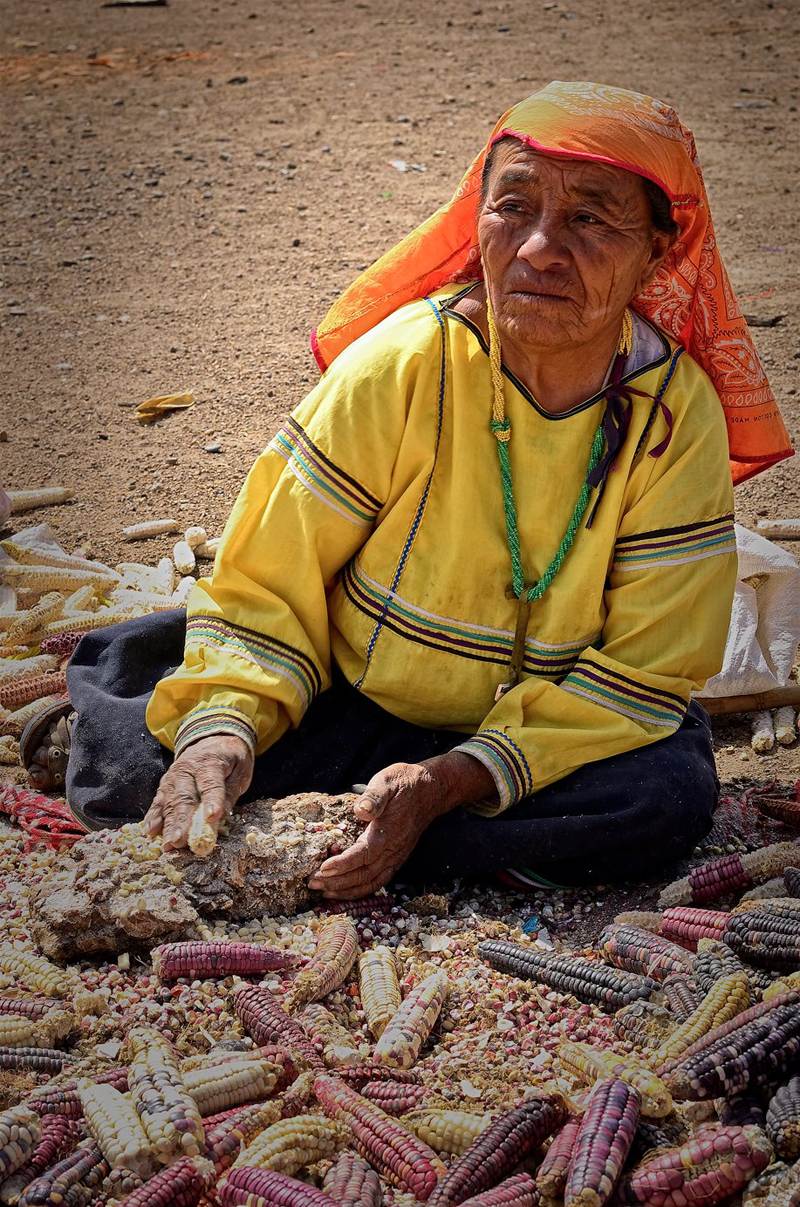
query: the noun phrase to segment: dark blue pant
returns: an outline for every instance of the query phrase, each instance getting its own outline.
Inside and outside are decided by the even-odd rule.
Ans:
[[[677,732],[639,750],[592,762],[491,820],[458,809],[440,818],[426,831],[404,870],[404,877],[429,880],[480,877],[508,866],[525,866],[560,884],[579,884],[644,879],[687,853],[709,829],[718,792],[708,720],[702,708],[693,702]],[[92,829],[142,818],[172,757],[146,729],[145,708],[156,682],[181,662],[185,627],[184,612],[159,613],[86,634],[70,661],[66,680],[77,717],[67,775],[67,796],[73,812]],[[256,759],[253,781],[243,800],[305,792],[341,793],[394,762],[417,762],[449,750],[465,739],[462,733],[421,728],[388,714],[335,672],[333,686],[310,706],[301,724]]]

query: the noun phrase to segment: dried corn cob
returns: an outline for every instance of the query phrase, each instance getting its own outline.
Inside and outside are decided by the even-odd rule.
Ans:
[[[60,615],[64,606],[64,597],[60,591],[54,591],[46,594],[31,608],[22,613],[8,629],[6,641],[10,644],[27,644],[32,636],[35,636],[44,624]]]
[[[28,951],[22,951],[8,944],[0,944],[0,971],[8,974],[24,984],[28,989],[56,998],[62,998],[73,988],[74,978],[64,970],[52,964],[43,957]]]
[[[618,1200],[625,1204],[659,1204],[663,1207],[680,1207],[688,1203],[709,1205],[732,1197],[757,1173],[765,1168],[771,1158],[771,1146],[762,1132],[754,1128],[719,1127],[696,1133],[683,1146],[658,1155],[639,1167],[621,1181],[618,1188]]]
[[[427,1095],[425,1088],[419,1085],[410,1085],[393,1081],[377,1081],[367,1083],[360,1091],[364,1097],[377,1105],[389,1115],[396,1117],[403,1115],[418,1108]]]
[[[100,588],[113,586],[120,580],[116,572],[98,563],[87,563],[81,568],[67,568],[50,564],[27,565],[13,562],[3,564],[0,577],[6,584],[18,589],[23,588],[48,592],[52,590],[69,594],[85,584]]]
[[[796,1162],[788,1165],[777,1160],[769,1165],[764,1172],[751,1179],[745,1190],[741,1200],[743,1207],[800,1207],[800,1165]]]
[[[753,1094],[744,1093],[742,1094],[733,1094],[728,1097],[716,1100],[715,1105],[720,1123],[726,1126],[754,1126],[766,1130],[766,1117],[765,1110],[759,1099]]]
[[[672,1121],[660,1120],[656,1122],[640,1118],[629,1156],[628,1163],[630,1167],[640,1164],[644,1160],[648,1160],[659,1150],[665,1151],[681,1145],[687,1141],[687,1130],[683,1123],[675,1116]]]
[[[95,610],[100,601],[93,586],[89,584],[76,590],[63,601],[63,613],[64,617],[77,613]]]
[[[380,1173],[386,1177],[395,1185],[413,1194],[424,1203],[429,1199],[439,1178],[443,1176],[445,1169],[438,1156],[426,1145],[410,1134],[379,1108],[336,1078],[320,1073],[315,1079],[314,1090],[318,1101],[326,1114],[344,1123],[352,1132],[359,1152]]]
[[[181,575],[189,575],[196,569],[196,559],[192,549],[185,540],[180,540],[173,546],[172,559],[176,568]]]
[[[283,1094],[281,1102],[281,1117],[288,1118],[303,1113],[313,1093],[316,1071],[308,1070],[299,1075]]]
[[[436,1152],[459,1156],[463,1155],[472,1143],[489,1127],[493,1120],[493,1116],[489,1114],[479,1115],[457,1110],[432,1110],[417,1110],[403,1117],[403,1126],[409,1129],[421,1140]],[[413,1089],[422,1087],[407,1087]]]
[[[527,1173],[520,1173],[504,1180],[493,1188],[468,1199],[463,1202],[462,1207],[538,1207],[539,1197],[536,1181]]]
[[[388,947],[378,945],[358,957],[358,972],[361,998],[369,1029],[376,1040],[380,1038],[389,1020],[400,1006],[401,998],[394,952]]]
[[[675,1021],[682,1023],[693,1014],[698,1007],[700,1002],[695,982],[692,978],[681,974],[677,974],[666,978],[662,986],[667,1003]]]
[[[110,1166],[93,1140],[85,1140],[73,1152],[46,1171],[27,1186],[19,1199],[19,1207],[75,1207],[85,1207],[96,1198],[100,1186],[110,1171]]]
[[[245,986],[236,990],[234,997],[234,1009],[245,1030],[259,1045],[276,1044],[283,1045],[313,1068],[324,1069],[325,1065],[299,1024],[291,1018],[269,990],[253,986]]]
[[[663,890],[659,898],[659,906],[664,909],[682,905],[702,904],[730,893],[743,890],[783,873],[785,868],[797,862],[797,846],[790,842],[782,842],[743,855],[731,854],[694,868],[686,878],[676,881]]]
[[[29,678],[59,668],[59,656],[54,656],[54,652],[46,651],[44,653],[20,659],[0,660],[0,684],[4,685],[19,679]]]
[[[19,996],[0,996],[0,1016],[7,1015],[13,1015],[35,1020],[41,1019],[53,1009],[59,1009],[63,1007],[63,1002],[57,998],[37,997],[21,995]]]
[[[194,549],[195,554],[198,559],[205,560],[214,560],[220,543],[221,538],[217,537],[208,539]]]
[[[792,866],[785,870],[783,876],[785,886],[788,893],[792,898],[800,898],[800,867]],[[797,858],[800,860],[800,853]]]
[[[337,1078],[359,1091],[369,1082],[388,1081],[410,1085],[416,1085],[420,1083],[420,1076],[414,1069],[395,1069],[386,1065],[367,1061],[357,1065],[344,1066],[336,1070]]]
[[[800,1156],[800,1076],[794,1076],[780,1087],[770,1100],[766,1116],[766,1132],[780,1157],[793,1160]]]
[[[171,1166],[161,1171],[124,1199],[125,1207],[198,1207],[205,1193],[214,1185],[214,1166],[202,1157],[182,1157]]]
[[[324,905],[324,912],[331,915],[345,913],[355,919],[363,919],[369,917],[387,917],[395,905],[395,896],[380,889],[377,893],[346,901],[326,901]]]
[[[491,940],[480,944],[477,952],[496,970],[544,984],[560,993],[570,994],[582,1001],[593,1003],[614,1011],[638,999],[648,999],[657,988],[656,982],[651,979],[603,964],[589,961],[580,956],[547,952],[500,940]]]
[[[232,975],[246,976],[261,976],[267,972],[296,966],[298,958],[295,954],[276,948],[241,942],[213,941],[185,941],[164,944],[153,949],[152,958],[154,972],[161,981],[225,978]]]
[[[732,911],[724,935],[724,940],[737,955],[755,964],[775,968],[800,969],[800,900],[788,898],[784,900],[766,901],[751,908],[741,906]]]
[[[108,1085],[97,1085],[87,1081],[80,1081],[78,1086],[86,1126],[88,1131],[99,1147],[111,1169],[125,1168],[144,1180],[153,1175],[158,1169],[157,1161],[131,1099]]]
[[[58,659],[67,658],[71,655],[84,634],[76,631],[67,630],[57,635],[48,636],[41,644],[40,648],[45,656]]]
[[[601,1207],[609,1198],[620,1177],[633,1141],[641,1113],[641,1097],[634,1087],[618,1078],[598,1082],[593,1089],[573,1147],[564,1194],[565,1207]]]
[[[698,940],[704,938],[721,939],[728,917],[728,912],[702,909],[691,907],[675,907],[663,911],[660,934],[691,951],[696,951]]]
[[[143,539],[155,536],[180,532],[180,525],[173,519],[154,519],[143,521],[123,528],[122,535],[124,540],[131,541]]]
[[[28,722],[48,707],[57,703],[63,699],[63,695],[54,694],[39,698],[4,716],[0,728],[3,733],[19,738]]]
[[[597,948],[605,962],[660,982],[672,974],[685,974],[691,972],[691,961],[684,950],[666,939],[638,927],[629,925],[611,924],[604,929],[598,941]]]
[[[56,1049],[22,1046],[24,1047],[0,1047],[0,1069],[12,1071],[27,1069],[37,1072],[54,1074],[60,1072],[64,1065],[74,1063],[75,1058],[67,1053]]]
[[[0,766],[9,766],[19,768],[19,745],[15,738],[11,735],[0,736]]]
[[[63,635],[70,636],[74,633],[79,633],[81,637],[87,632],[96,630],[144,614],[141,609],[131,607],[119,610],[108,608],[96,613],[76,613],[66,618],[49,622],[45,627],[46,639]]]
[[[69,1154],[75,1147],[81,1137],[81,1128],[73,1121],[55,1116],[51,1116],[41,1120],[41,1135],[31,1154],[11,1177],[6,1177],[0,1155],[0,1202],[8,1207],[15,1207],[24,1189],[33,1181],[52,1166]]]
[[[181,1076],[177,1055],[169,1042],[152,1026],[136,1026],[129,1031],[123,1047],[123,1060],[127,1056],[130,1092],[151,1146],[159,1162],[169,1165],[181,1155],[198,1156],[204,1137],[200,1113]]]
[[[321,1189],[340,1207],[382,1207],[382,1192],[378,1175],[363,1158],[350,1153],[342,1153],[326,1175]]]
[[[800,970],[799,970],[770,983],[763,993],[763,1000],[768,1001],[787,992],[800,991]]]
[[[544,1203],[563,1200],[568,1171],[576,1138],[581,1124],[581,1118],[573,1115],[555,1135],[536,1174],[536,1183],[541,1193]]]
[[[558,1046],[558,1057],[567,1070],[586,1084],[593,1085],[597,1080],[620,1079],[635,1087],[642,1098],[642,1113],[649,1117],[661,1118],[671,1113],[673,1106],[671,1096],[666,1086],[645,1063],[626,1057],[622,1057],[613,1052],[599,1049],[584,1043],[565,1041]]]
[[[212,1067],[202,1067],[187,1071],[183,1075],[183,1082],[186,1091],[194,1101],[200,1116],[207,1116],[246,1103],[252,1103],[268,1096],[275,1090],[281,1071],[279,1067],[266,1060],[248,1060],[232,1060]]]
[[[262,1104],[248,1104],[229,1113],[230,1117],[224,1120],[209,1130],[210,1119],[205,1119],[206,1131],[204,1154],[213,1164],[218,1177],[232,1166],[244,1148],[265,1130],[280,1120],[283,1114],[281,1101],[275,1100]]]
[[[257,1048],[247,1048],[232,1050],[216,1047],[205,1053],[183,1058],[181,1062],[181,1071],[184,1076],[190,1071],[196,1069],[207,1069],[242,1061],[266,1061],[280,1071],[275,1087],[275,1091],[281,1090],[295,1081],[298,1075],[298,1066],[288,1049],[280,1045],[270,1044]]]
[[[652,1064],[658,1068],[668,1060],[676,1058],[702,1036],[746,1010],[750,1004],[750,985],[746,974],[739,973],[719,979],[695,1010],[664,1042],[652,1056]]]
[[[230,1172],[220,1189],[221,1207],[339,1207],[326,1193],[293,1178],[277,1172],[243,1167]]]
[[[36,1115],[25,1105],[18,1105],[0,1114],[0,1181],[14,1174],[31,1156],[41,1136],[41,1124]]]
[[[359,948],[357,931],[354,923],[346,914],[325,919],[320,929],[317,949],[313,958],[297,976],[285,1001],[285,1009],[289,1012],[296,1010],[308,1002],[319,1000],[343,984],[355,962]]]
[[[73,1120],[81,1118],[83,1110],[76,1080],[69,1080],[59,1086],[47,1086],[32,1092],[26,1100],[27,1105],[43,1118],[47,1116],[61,1116]],[[126,1092],[128,1088],[128,1070],[121,1066],[116,1066],[93,1076],[94,1084],[99,1085],[107,1084],[122,1092]]]
[[[51,1011],[41,1019],[36,1020],[18,1015],[0,1014],[0,1045],[8,1048],[19,1047],[52,1047],[64,1039],[73,1031],[76,1021],[73,1015],[62,1009]]]
[[[735,953],[722,940],[702,939],[698,941],[697,954],[695,958],[694,971],[696,984],[700,993],[705,995],[722,977],[748,971]]]
[[[353,1036],[340,1025],[326,1008],[318,1003],[309,1003],[297,1016],[298,1021],[311,1039],[321,1050],[326,1066],[333,1068],[346,1064],[357,1064],[368,1051],[368,1046],[355,1047]]]
[[[428,1038],[438,1017],[450,987],[446,974],[437,971],[414,986],[388,1023],[375,1047],[373,1056],[376,1061],[397,1068],[410,1068],[416,1063],[423,1045]]]
[[[21,490],[7,490],[6,494],[10,502],[10,514],[19,514],[45,506],[60,505],[74,498],[75,492],[68,488],[60,487],[46,487],[42,488],[32,488]]]
[[[318,1116],[306,1115],[278,1121],[266,1129],[240,1153],[233,1165],[233,1169],[244,1167],[271,1170],[291,1176],[321,1160],[333,1159],[336,1153],[349,1139],[347,1128],[337,1121]]]
[[[681,1099],[700,1099],[723,1096],[774,1082],[792,1068],[800,1055],[800,1012],[795,1003],[786,1003],[776,1006],[771,1002],[773,1008],[690,1056],[684,1053],[675,1069],[663,1075],[674,1095]]]
[[[567,1114],[563,1101],[553,1096],[544,1095],[533,1098],[503,1114],[478,1137],[461,1157],[457,1158],[435,1190],[430,1200],[431,1207],[450,1207],[493,1188],[509,1174],[552,1133],[566,1122]]]
[[[800,1003],[800,991],[789,991],[777,995],[768,1001],[762,1001],[751,1006],[741,1013],[700,1038],[682,1053],[677,1059],[667,1061],[659,1071],[659,1076],[665,1076],[681,1066],[690,1058],[703,1052],[732,1035],[764,1015],[785,1004]]]

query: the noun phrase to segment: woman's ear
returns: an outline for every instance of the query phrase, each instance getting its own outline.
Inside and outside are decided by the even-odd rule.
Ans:
[[[637,293],[641,292],[652,283],[660,266],[670,253],[679,238],[679,232],[666,232],[654,230],[652,234],[650,255],[641,273]]]

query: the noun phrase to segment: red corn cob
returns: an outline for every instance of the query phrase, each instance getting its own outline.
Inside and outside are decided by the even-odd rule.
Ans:
[[[83,1116],[83,1109],[77,1087],[77,1081],[71,1080],[57,1087],[46,1086],[41,1089],[33,1091],[26,1100],[26,1104],[42,1117],[53,1115],[77,1120]],[[128,1090],[128,1078],[127,1069],[123,1066],[115,1066],[99,1074],[93,1075],[91,1079],[97,1084],[108,1084],[123,1093]]]
[[[797,846],[790,842],[782,842],[750,852],[744,855],[736,854],[727,855],[694,868],[686,878],[673,882],[664,889],[659,898],[659,905],[664,909],[681,905],[702,904],[726,895],[735,893],[783,874],[784,870],[797,862]]]
[[[390,1081],[395,1084],[416,1085],[420,1083],[420,1074],[415,1070],[411,1069],[403,1070],[372,1062],[363,1063],[339,1067],[336,1071],[337,1078],[359,1091],[369,1082]]]
[[[286,1011],[291,1012],[310,1002],[320,1000],[342,984],[355,963],[359,949],[358,933],[352,919],[346,915],[338,915],[325,920],[320,928],[317,949],[313,957],[295,979],[284,1003]]]
[[[17,1202],[22,1192],[29,1184],[54,1165],[72,1152],[81,1137],[81,1129],[75,1122],[56,1116],[49,1116],[41,1120],[41,1133],[40,1138],[29,1158],[12,1177],[3,1182],[0,1191],[0,1202],[13,1204]]]
[[[567,1120],[563,1127],[556,1133],[536,1174],[536,1183],[541,1193],[546,1199],[562,1200],[566,1185],[567,1175],[575,1142],[581,1123],[580,1117],[574,1116]]]
[[[633,925],[613,923],[604,929],[598,941],[597,948],[604,961],[618,967],[661,982],[669,975],[691,972],[691,962],[685,951],[669,940]]]
[[[0,1047],[0,1069],[13,1071],[27,1069],[42,1073],[59,1073],[64,1065],[75,1063],[75,1057],[60,1050],[44,1048],[20,1047]]]
[[[419,1085],[409,1085],[395,1081],[376,1081],[367,1083],[360,1091],[364,1097],[377,1105],[389,1115],[396,1117],[416,1109],[423,1102],[427,1095],[426,1089]]]
[[[338,1207],[335,1201],[322,1191],[281,1173],[247,1167],[240,1167],[229,1174],[219,1191],[222,1207]]]
[[[493,1188],[463,1202],[462,1207],[537,1207],[540,1200],[537,1182],[528,1173],[521,1173],[505,1180]]]
[[[183,979],[221,979],[232,975],[247,976],[262,976],[265,972],[294,967],[299,963],[296,954],[279,949],[240,942],[185,941],[164,944],[152,950],[152,959],[154,972],[162,982]]]
[[[301,1027],[286,1011],[269,990],[254,986],[238,988],[234,996],[234,1008],[247,1033],[259,1045],[275,1044],[286,1047],[313,1068],[322,1070],[326,1065]]]
[[[0,1015],[17,1015],[35,1020],[39,1020],[52,1010],[64,1008],[64,1002],[56,998],[21,996],[17,997],[9,996],[0,996]]]
[[[46,638],[41,642],[40,649],[41,653],[52,655],[59,658],[70,657],[85,633],[70,630]]]
[[[542,1095],[504,1113],[473,1142],[464,1154],[452,1164],[446,1175],[435,1189],[430,1200],[431,1207],[451,1207],[494,1187],[549,1136],[566,1121],[567,1113],[563,1102],[552,1096]]]
[[[125,1207],[197,1207],[206,1191],[214,1184],[214,1166],[202,1157],[181,1157],[170,1166],[163,1169],[145,1182],[142,1186],[124,1199]]]
[[[340,1155],[325,1177],[322,1189],[339,1207],[382,1207],[382,1191],[378,1175],[363,1158],[346,1152]]]
[[[315,1095],[326,1114],[333,1118],[342,1120],[352,1132],[359,1150],[375,1169],[401,1188],[415,1195],[421,1202],[426,1202],[434,1191],[438,1179],[444,1175],[445,1167],[436,1153],[415,1136],[406,1131],[377,1106],[332,1076],[318,1074],[314,1083]]]
[[[689,977],[683,974],[675,974],[667,977],[662,986],[669,1008],[677,1021],[683,1022],[696,1010],[700,1002],[694,981]]]
[[[328,914],[346,914],[355,919],[359,919],[374,916],[387,916],[394,907],[395,897],[389,893],[380,895],[371,895],[349,901],[331,902],[325,902],[324,912]]]
[[[757,1128],[715,1127],[694,1134],[683,1146],[657,1155],[637,1168],[620,1182],[617,1193],[619,1202],[625,1204],[658,1204],[662,1207],[684,1207],[686,1203],[709,1205],[731,1198],[755,1175],[766,1167],[771,1157],[771,1145],[762,1132]]]
[[[593,1089],[573,1147],[564,1194],[565,1207],[601,1207],[608,1199],[621,1175],[636,1132],[641,1112],[641,1097],[636,1089],[624,1081],[612,1079],[597,1083]]]
[[[665,937],[693,952],[697,950],[697,942],[702,938],[721,939],[728,917],[726,912],[700,909],[691,907],[674,907],[664,911],[661,922],[661,934]]]
[[[26,1187],[19,1200],[19,1207],[59,1207],[63,1204],[69,1207],[86,1207],[96,1196],[99,1188],[110,1171],[110,1166],[93,1140],[85,1140],[71,1154],[53,1166]]]
[[[4,707],[13,711],[26,704],[49,695],[60,694],[66,691],[66,673],[62,671],[46,673],[29,679],[15,680],[0,686],[0,706]]]

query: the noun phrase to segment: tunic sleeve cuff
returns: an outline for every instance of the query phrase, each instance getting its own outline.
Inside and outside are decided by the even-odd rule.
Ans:
[[[477,759],[491,774],[496,784],[500,806],[473,806],[473,810],[490,815],[499,812],[520,801],[533,793],[534,785],[530,767],[524,754],[517,744],[501,731],[490,729],[481,732],[459,745],[456,749]]]
[[[174,752],[176,757],[190,744],[204,737],[223,734],[239,737],[246,742],[254,755],[256,746],[256,730],[248,716],[236,708],[223,706],[199,706],[191,711],[178,727],[174,748]]]

